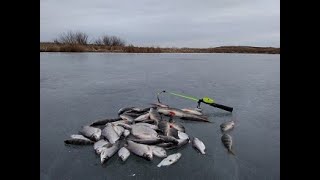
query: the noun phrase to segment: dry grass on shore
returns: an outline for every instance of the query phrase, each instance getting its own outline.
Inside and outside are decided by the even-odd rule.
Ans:
[[[123,53],[252,53],[261,54],[259,53],[268,54],[280,54],[280,48],[264,47],[259,47],[237,46],[225,46],[213,48],[170,48],[148,47],[138,47],[130,45],[131,46],[113,46],[99,45],[89,44],[85,45],[79,44],[71,44],[49,43],[40,43],[40,52],[113,52],[118,53],[116,52]]]
[[[139,47],[131,45],[126,45],[126,41],[116,36],[103,35],[89,43],[89,37],[86,33],[82,32],[74,32],[70,31],[66,33],[63,33],[57,38],[52,42],[45,43],[40,41],[40,52],[103,52],[136,53],[253,53],[276,54],[280,54],[280,48],[264,47],[235,46],[224,46],[213,48],[171,48],[149,47]]]

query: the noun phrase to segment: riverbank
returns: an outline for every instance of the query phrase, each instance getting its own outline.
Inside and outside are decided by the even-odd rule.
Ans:
[[[280,54],[280,48],[268,47],[262,47],[240,46],[224,46],[212,48],[171,48],[149,47],[125,46],[114,46],[96,45],[90,44],[86,45],[74,44],[47,43],[40,43],[40,52],[97,52],[130,53],[242,53],[265,54]]]

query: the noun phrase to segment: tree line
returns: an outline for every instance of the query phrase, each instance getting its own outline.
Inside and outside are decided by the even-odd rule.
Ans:
[[[58,38],[54,39],[54,43],[59,44],[79,45],[85,45],[92,44],[96,45],[115,46],[125,46],[126,44],[125,40],[124,40],[119,37],[115,36],[103,35],[94,40],[93,39],[90,43],[89,38],[89,37],[86,33],[82,32],[76,32],[68,31],[70,32],[60,34]]]

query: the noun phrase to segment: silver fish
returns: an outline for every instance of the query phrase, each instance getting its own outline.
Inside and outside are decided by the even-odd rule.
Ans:
[[[130,116],[125,114],[121,114],[120,117],[124,120],[126,120],[130,122],[133,122],[135,120]]]
[[[112,145],[112,144],[107,145],[103,147],[100,155],[101,164],[102,164],[107,160],[110,158],[118,151],[119,147],[119,143],[118,142]]]
[[[125,129],[123,133],[124,137],[126,137],[130,135],[130,131],[126,129]]]
[[[149,115],[150,113],[150,119],[155,121],[156,123],[157,126],[158,124],[161,120],[161,116],[160,115],[155,108],[150,108]]]
[[[134,119],[135,122],[139,122],[149,119],[150,116],[149,111],[148,113],[141,115]]]
[[[204,115],[202,113],[196,110],[187,108],[183,108],[185,109],[181,109],[182,111],[197,115],[202,116],[200,115]]]
[[[120,126],[126,129],[127,129],[131,130],[131,126],[129,121],[125,120],[121,120],[123,121],[118,121],[111,124],[115,126]]]
[[[133,135],[138,138],[143,139],[152,139],[157,138],[158,135],[156,131],[149,127],[145,126],[132,126],[131,133]]]
[[[112,123],[107,123],[106,127],[102,130],[102,136],[103,136],[112,144],[113,144],[120,138],[118,134],[115,131],[112,125],[110,124]]]
[[[99,126],[104,125],[110,122],[113,122],[121,120],[121,118],[114,118],[112,119],[105,119],[97,120],[90,125],[91,126]]]
[[[158,128],[158,126],[147,123],[144,123],[140,122],[142,123],[137,123],[132,126],[145,126],[155,130],[159,129]]]
[[[157,166],[158,167],[164,166],[168,166],[178,161],[181,157],[181,153],[174,153],[176,154],[172,154],[167,157],[160,162]]]
[[[232,130],[230,129],[234,128],[235,124],[234,121],[227,121],[229,122],[225,122],[220,125],[221,131],[226,132],[224,131]]]
[[[126,161],[126,159],[130,156],[130,152],[127,148],[123,147],[118,151],[118,156],[120,157],[122,161]]]
[[[150,161],[153,159],[153,153],[151,148],[149,147],[151,146],[146,145],[133,142],[134,141],[127,140],[127,149],[131,152],[146,159]]]
[[[194,147],[198,150],[199,150],[201,154],[205,154],[205,146],[203,142],[197,138],[194,138],[192,142],[193,147]]]
[[[120,115],[127,111],[131,110],[131,109],[135,107],[124,107],[118,110],[118,115]]]
[[[117,126],[113,125],[113,128],[118,135],[120,137],[123,133],[125,129],[123,127],[119,126]]]
[[[134,109],[133,107],[131,111],[138,113],[144,113],[149,111],[150,109],[150,107],[144,108],[139,108],[135,107]]]
[[[158,136],[161,140],[165,142],[169,142],[174,144],[178,144],[179,142],[177,139],[171,136],[167,136],[159,135]]]
[[[228,134],[223,134],[223,137],[222,135],[221,140],[225,147],[227,148],[228,152],[229,152],[234,155],[234,153],[232,149],[232,142],[233,144],[232,137]]]
[[[143,114],[141,113],[134,112],[130,111],[126,111],[128,112],[125,112],[121,115],[125,115],[131,117],[133,120]]]
[[[82,145],[87,145],[94,144],[94,141],[91,140],[81,135],[71,135],[71,139],[68,139],[64,141],[66,145],[67,144]]]
[[[172,116],[183,117],[183,115],[187,112],[185,112],[181,110],[176,108],[162,107],[158,107],[157,110],[160,114],[163,114],[168,116]]]
[[[178,130],[172,127],[169,122],[162,120],[164,121],[160,121],[158,125],[159,130],[163,133],[163,135],[167,136],[171,136],[177,138],[178,138]]]
[[[179,139],[188,139],[189,140],[190,139],[188,135],[186,133],[179,131],[178,130],[178,135]]]
[[[102,148],[107,145],[110,144],[109,142],[103,139],[100,140],[94,143],[94,149],[97,154],[101,154]]]
[[[94,141],[98,141],[100,139],[101,135],[101,129],[89,126],[83,126],[81,130],[79,131],[80,133],[81,134],[86,137]]]
[[[167,157],[167,154],[165,149],[161,147],[155,146],[150,146],[152,150],[154,156],[156,156],[162,158]]]
[[[209,122],[208,118],[205,116],[201,116],[189,113],[176,108],[158,108],[157,111],[162,114],[169,116],[173,116],[180,117],[180,119],[186,120],[199,121]]]
[[[185,127],[184,126],[173,121],[171,122],[169,122],[170,127],[172,127],[178,130],[178,131],[185,132]]]

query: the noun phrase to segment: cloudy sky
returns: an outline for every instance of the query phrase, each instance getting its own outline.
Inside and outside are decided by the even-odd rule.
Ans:
[[[280,47],[280,0],[167,0],[58,0],[40,0],[40,41],[51,41],[60,34],[67,31],[82,31],[87,33],[91,39],[106,34],[119,36],[126,40],[126,42],[141,46],[180,47],[213,47],[227,45],[271,46],[276,47]]]

